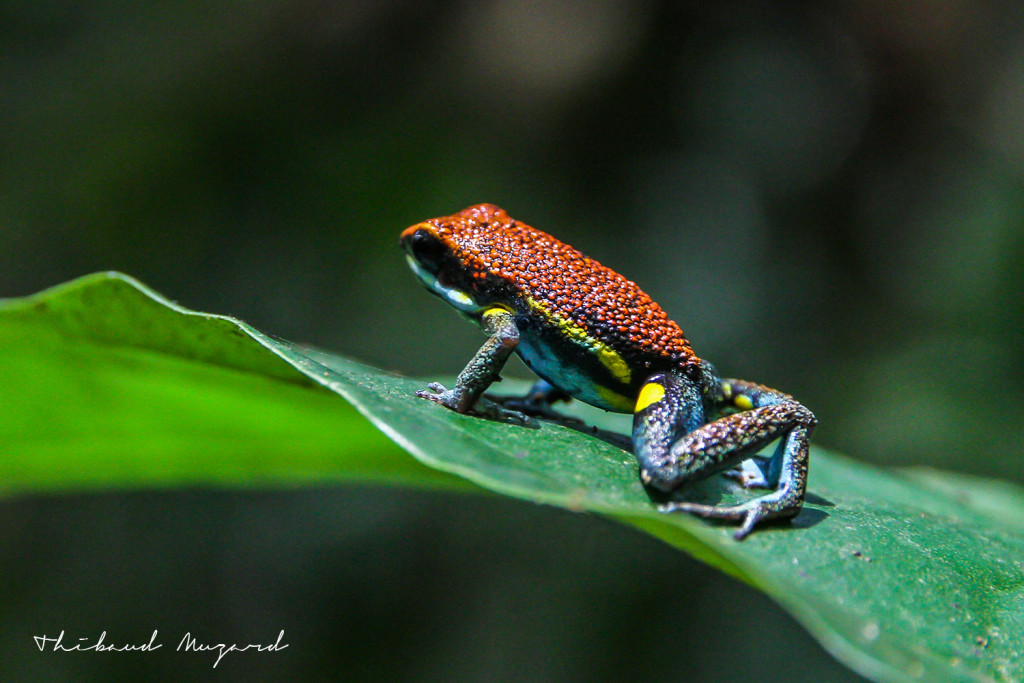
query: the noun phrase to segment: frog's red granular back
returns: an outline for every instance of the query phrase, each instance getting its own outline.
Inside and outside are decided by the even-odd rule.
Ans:
[[[503,209],[491,204],[477,204],[452,215],[424,221],[467,267],[474,278],[497,277],[513,286],[521,296],[531,299],[549,314],[572,321],[592,336],[617,349],[631,348],[662,357],[679,366],[699,363],[680,327],[669,318],[665,311],[633,282],[550,235],[512,218]]]

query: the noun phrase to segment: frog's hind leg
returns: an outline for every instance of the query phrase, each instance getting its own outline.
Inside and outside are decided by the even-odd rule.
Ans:
[[[732,467],[780,437],[780,446],[769,462],[766,481],[775,491],[740,505],[718,506],[686,502],[672,502],[661,507],[665,511],[683,511],[707,518],[742,522],[735,538],[743,539],[759,521],[795,516],[802,507],[807,480],[808,438],[817,420],[808,409],[782,392],[748,382],[729,380],[722,382],[723,397],[743,411],[703,425],[703,398],[693,382],[673,373],[652,376],[641,392],[634,418],[634,440],[644,482],[663,490],[671,490],[683,484]]]
[[[505,408],[531,416],[540,417],[556,420],[567,420],[575,422],[582,422],[576,418],[563,415],[554,409],[554,403],[571,401],[571,396],[557,388],[545,380],[539,379],[524,396],[510,396],[506,397],[487,395],[490,400],[501,405]]]
[[[778,487],[772,492],[745,503],[732,506],[716,506],[687,502],[672,502],[662,505],[660,509],[666,512],[683,511],[706,518],[742,522],[741,526],[734,535],[740,540],[746,537],[753,529],[756,524],[764,520],[796,516],[802,508],[806,486],[808,463],[808,427],[797,426],[792,428],[780,445],[778,463],[779,474]],[[771,436],[764,441],[771,441]]]

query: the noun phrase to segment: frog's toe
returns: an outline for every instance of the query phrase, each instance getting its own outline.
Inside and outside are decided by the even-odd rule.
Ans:
[[[474,411],[489,418],[505,422],[513,422],[524,426],[531,425],[533,422],[529,416],[521,411],[508,408],[501,404],[485,398],[481,398],[474,407]]]
[[[503,409],[497,414],[496,419],[509,422],[514,422],[524,426],[530,425],[534,422],[531,417],[521,412],[513,410]]]
[[[432,382],[428,384],[427,389],[418,390],[415,395],[425,398],[435,398],[439,395],[450,393],[443,384],[436,382]]]
[[[728,506],[716,506],[682,501],[678,502],[669,502],[658,507],[661,512],[685,512],[708,519],[738,522],[742,522],[740,527],[734,534],[735,540],[743,540],[754,528],[759,523],[766,520],[791,517],[798,513],[800,509],[799,505],[788,506],[774,500],[757,499],[740,505]]]
[[[684,512],[709,519],[717,519],[729,521],[738,521],[743,518],[744,514],[736,509],[742,506],[722,507],[684,501],[673,501],[658,506],[659,511],[667,513]]]
[[[458,411],[456,406],[454,392],[445,388],[445,386],[437,382],[429,383],[428,388],[419,390],[415,392],[416,396],[422,398],[438,403],[450,409]]]
[[[583,420],[572,416],[564,415],[555,410],[550,402],[533,400],[530,396],[522,397],[504,397],[487,395],[488,399],[497,404],[507,411],[518,413],[525,416],[539,417],[554,421],[577,423],[582,424]]]
[[[758,514],[756,509],[747,509],[746,505],[724,507],[688,502],[671,502],[658,507],[660,511],[668,513],[675,512],[684,512],[708,519],[736,522],[742,520],[742,525],[733,535],[736,540],[743,540],[753,529],[757,522],[764,518]]]

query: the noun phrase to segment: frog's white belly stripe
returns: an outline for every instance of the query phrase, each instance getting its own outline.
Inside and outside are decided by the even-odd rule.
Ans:
[[[466,312],[478,312],[481,308],[468,294],[454,287],[446,287],[439,282],[436,276],[425,269],[410,255],[406,253],[406,259],[410,267],[425,286],[459,311]]]

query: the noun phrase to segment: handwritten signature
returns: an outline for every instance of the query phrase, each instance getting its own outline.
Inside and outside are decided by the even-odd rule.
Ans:
[[[39,651],[65,652],[151,652],[162,648],[163,644],[157,641],[159,631],[155,629],[147,642],[121,643],[107,642],[107,632],[103,631],[94,642],[87,637],[78,638],[78,642],[71,644],[65,640],[65,633],[63,629],[58,636],[32,636]],[[175,651],[180,652],[208,652],[217,653],[213,665],[215,669],[225,655],[234,652],[277,652],[290,646],[286,643],[282,643],[284,632],[283,628],[273,643],[249,643],[242,645],[235,643],[204,643],[187,631],[179,642]]]

